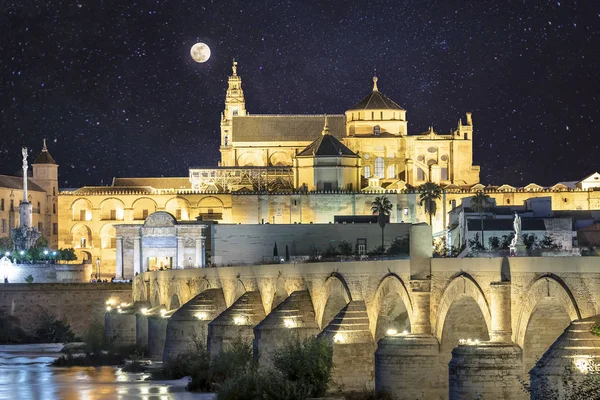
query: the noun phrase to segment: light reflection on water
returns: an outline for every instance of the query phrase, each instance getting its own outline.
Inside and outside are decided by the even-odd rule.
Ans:
[[[0,346],[0,400],[106,400],[207,400],[214,399],[213,395],[185,392],[185,386],[188,380],[168,381],[142,381],[148,375],[123,373],[118,368],[108,367],[91,368],[85,367],[55,368],[48,365],[58,354],[52,352],[61,347],[50,347],[46,345],[30,345],[26,346]]]

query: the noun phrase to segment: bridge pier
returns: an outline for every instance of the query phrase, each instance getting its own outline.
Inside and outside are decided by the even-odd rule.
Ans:
[[[520,347],[514,344],[485,342],[478,345],[460,345],[452,350],[452,358],[449,365],[449,400],[476,399],[488,400],[486,399],[524,400],[529,397],[520,382],[522,374],[522,353]]]
[[[175,358],[180,354],[196,350],[197,346],[207,346],[208,324],[226,309],[224,294],[221,288],[216,289],[207,289],[182,306],[173,313],[167,324],[166,337],[163,358],[164,363]]]
[[[491,282],[490,288],[491,327],[490,341],[474,345],[462,344],[452,350],[452,358],[449,364],[449,400],[456,400],[469,398],[519,400],[528,398],[520,381],[522,376],[523,367],[522,362],[522,351],[520,347],[512,342],[511,311],[511,282]]]
[[[169,317],[168,314],[160,315],[160,309],[165,309],[160,307],[156,312],[149,312],[147,316],[148,328],[148,351],[149,357],[153,360],[162,360],[165,345],[167,325]]]
[[[114,310],[115,309],[105,312],[104,336],[105,340],[109,341],[116,345],[136,345],[136,313],[129,310],[120,309]]]
[[[332,379],[343,391],[364,391],[373,389],[374,361],[375,344],[369,326],[369,321],[365,301],[351,301],[337,314],[331,322],[318,336],[331,342],[333,350],[333,361],[334,367]]]
[[[230,307],[208,324],[208,340],[207,349],[212,357],[216,356],[222,350],[237,340],[249,343],[254,339],[254,333],[253,328],[261,321],[265,318],[265,313],[261,298],[260,292],[256,291],[251,291],[244,294]]]
[[[593,317],[573,321],[564,332],[545,353],[530,372],[531,382],[531,399],[542,399],[555,400],[562,399],[597,398],[600,393],[598,386],[598,374],[600,370],[600,345],[600,337],[592,333],[592,327],[600,325],[600,314]]]
[[[260,366],[270,366],[273,353],[279,347],[292,339],[304,339],[316,336],[320,330],[315,318],[315,314],[313,304],[309,292],[305,290],[293,292],[281,303],[262,321],[254,328],[254,356],[258,358]]]
[[[423,334],[409,334],[405,335],[386,336],[379,341],[375,356],[375,388],[377,393],[393,395],[396,400],[443,400],[447,398],[447,376],[442,372],[439,354],[439,344],[435,336]]]

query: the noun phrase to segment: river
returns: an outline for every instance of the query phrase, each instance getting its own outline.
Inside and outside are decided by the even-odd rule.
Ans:
[[[61,344],[36,344],[34,345],[0,345],[0,400],[133,400],[211,400],[215,398],[213,394],[190,393],[185,391],[186,379],[174,381],[144,381],[148,374],[123,373],[116,367],[80,367],[58,368],[49,366],[50,362],[60,355]]]

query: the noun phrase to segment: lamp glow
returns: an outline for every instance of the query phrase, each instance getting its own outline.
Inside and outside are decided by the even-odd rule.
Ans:
[[[333,339],[335,343],[344,343],[345,339],[343,335],[339,332],[334,335]]]
[[[113,309],[112,308],[111,306],[107,306],[106,309],[107,312],[109,312]]]
[[[205,312],[198,312],[194,314],[195,317],[200,320],[204,320],[208,319],[208,314]]]
[[[235,326],[236,325],[241,325],[245,324],[247,319],[243,316],[237,316],[233,318]]]
[[[148,311],[148,308],[143,308],[140,310],[143,315],[146,315]]]
[[[391,328],[387,330],[386,333],[387,336],[395,336],[399,333],[398,332],[396,329],[392,328]]]
[[[290,318],[286,318],[285,320],[284,318],[284,326],[287,328],[293,328],[297,325],[296,324],[295,320]]]
[[[48,255],[49,254],[48,250],[44,250],[43,254],[44,252],[44,255]]]
[[[8,251],[7,250],[4,254],[6,255],[4,256],[8,256],[6,257],[10,256],[10,252]]]
[[[404,336],[408,335],[409,332],[406,330],[405,329],[402,333],[402,336]]]
[[[160,313],[161,317],[165,318],[167,311],[166,309],[161,309]]]
[[[18,253],[21,255],[24,255],[25,253],[26,252],[22,250]]]
[[[113,306],[115,304],[115,300],[111,298],[112,299],[108,299],[106,302],[106,306],[107,305]]]

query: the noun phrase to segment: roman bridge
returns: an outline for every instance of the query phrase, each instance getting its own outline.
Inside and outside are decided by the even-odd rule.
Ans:
[[[134,305],[107,314],[107,330],[121,334],[122,339],[148,344],[152,357],[168,359],[187,351],[199,340],[212,354],[236,339],[252,340],[261,363],[268,364],[272,350],[292,336],[303,338],[316,335],[329,339],[334,347],[335,383],[347,390],[363,390],[374,386],[402,398],[443,399],[450,398],[468,398],[468,393],[489,394],[490,398],[528,398],[520,383],[528,380],[529,371],[572,321],[600,314],[600,265],[596,257],[431,258],[431,246],[419,238],[429,234],[429,226],[416,225],[411,228],[411,258],[401,260],[288,264],[175,270],[143,273],[134,278]],[[505,372],[490,371],[490,365],[495,365]],[[464,380],[481,384],[465,385]]]

